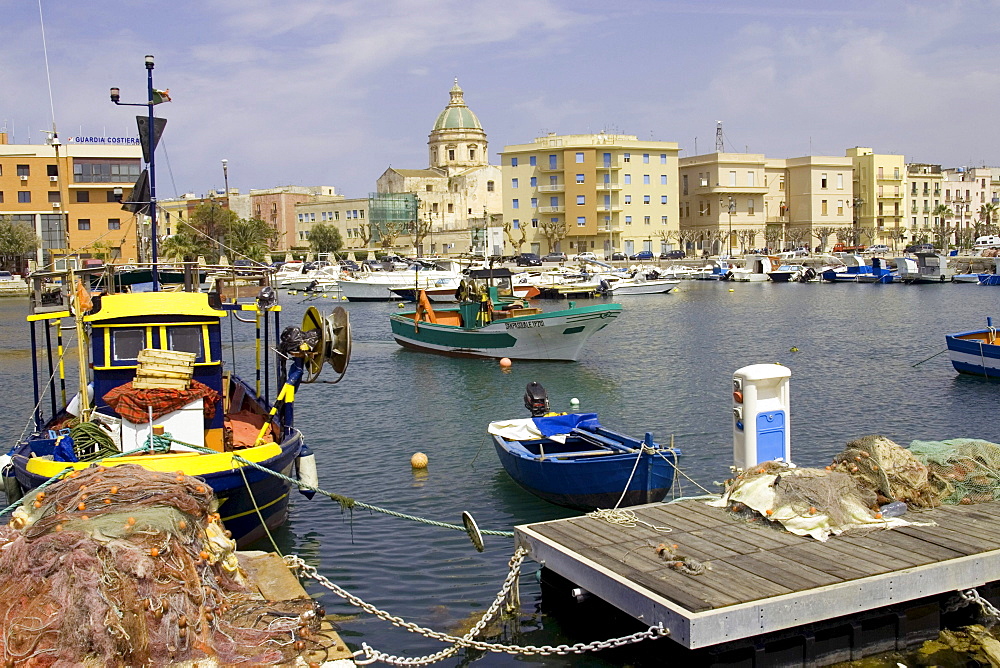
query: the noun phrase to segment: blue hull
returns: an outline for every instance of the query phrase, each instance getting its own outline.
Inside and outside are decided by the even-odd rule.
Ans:
[[[593,446],[570,437],[564,446],[548,439],[533,441],[510,441],[494,434],[494,442],[499,459],[510,477],[524,489],[553,504],[585,511],[614,508],[629,484],[620,506],[628,506],[662,501],[672,486],[677,458],[677,451],[663,448],[655,453],[637,453],[583,454],[574,457],[572,452],[594,452]],[[536,454],[540,443],[545,454],[544,458]],[[637,455],[641,459],[636,466]]]
[[[989,337],[994,333],[988,329],[946,335],[946,342],[949,356],[956,371],[960,373],[981,376],[991,379],[1000,380],[1000,344],[987,342],[996,340]]]
[[[265,525],[268,531],[273,531],[285,523],[288,516],[289,495],[293,484],[252,467],[247,466],[241,469],[233,469],[196,476],[210,486],[220,503],[218,511],[224,525],[240,549],[266,536]],[[292,478],[296,478],[295,463],[303,444],[302,434],[293,428],[288,437],[281,444],[281,453],[273,458],[260,462],[260,466]],[[12,453],[15,476],[22,490],[27,492],[46,482],[47,478],[27,471],[23,466],[31,452],[31,440],[22,444]]]

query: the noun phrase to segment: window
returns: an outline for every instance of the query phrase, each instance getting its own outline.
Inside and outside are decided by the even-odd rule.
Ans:
[[[630,153],[624,153],[623,156],[623,162],[628,163],[630,162]]]
[[[491,181],[487,181],[487,191],[490,192],[494,192],[495,188],[494,183],[494,181],[490,180]],[[430,188],[430,186],[429,185],[428,188],[428,192]]]
[[[453,161],[455,160],[455,150],[453,149],[448,149],[448,160]]]
[[[513,156],[510,160],[510,166],[513,167],[517,167],[518,165],[518,158]]]
[[[667,204],[668,202],[668,196],[666,195],[661,195],[661,204]]]
[[[30,169],[29,165],[22,165],[20,164],[16,166],[16,172],[18,177],[26,177],[30,175]]]
[[[120,219],[116,218],[109,218],[108,221],[108,230],[117,230],[121,229],[121,223]]]
[[[660,175],[660,184],[662,185],[666,185],[668,184],[667,175]]]
[[[4,203],[4,196],[2,191],[0,191],[0,204]]]
[[[755,200],[751,198],[747,200],[747,214],[753,216],[751,215],[755,215]]]
[[[624,174],[623,176],[625,185],[630,185],[631,183],[631,175],[629,174]]]
[[[556,169],[558,164],[558,155],[549,155],[549,169]]]
[[[585,183],[585,175],[583,174],[576,174],[576,183],[580,184]]]
[[[842,216],[844,213],[843,200],[837,200],[837,215],[838,215]]]
[[[736,186],[736,179],[737,173],[734,169],[729,172],[729,185],[732,186]]]
[[[90,219],[78,219],[78,230],[91,230],[91,223]]]
[[[661,224],[663,225],[667,225],[668,221],[668,217],[664,215],[665,216],[661,216]]]
[[[519,200],[517,199],[513,199],[512,202],[512,208],[517,209],[519,208]]]
[[[879,166],[877,170],[877,178],[879,179],[883,179],[884,177],[884,167],[880,166]]]
[[[838,190],[842,190],[844,187],[844,177],[843,173],[838,173],[837,176],[837,186],[836,186]]]
[[[530,176],[530,180],[529,184],[531,188],[537,187],[537,177],[532,176],[531,178]]]
[[[824,199],[825,200],[821,200],[821,215],[828,215],[828,201]]]
[[[531,207],[533,208],[537,208],[537,202],[538,202],[537,198],[533,197],[531,199]]]
[[[538,228],[539,224],[539,223],[538,219],[532,219],[531,222],[531,227],[534,228]]]
[[[895,167],[894,170],[894,177],[892,177],[896,180],[900,180],[900,171],[899,167]]]
[[[73,178],[75,183],[135,183],[140,173],[140,162],[137,158],[133,160],[115,159],[76,159],[73,165]]]
[[[197,358],[203,358],[203,330],[201,326],[177,326],[168,328],[168,341],[169,349],[176,351],[194,353]]]
[[[54,164],[46,165],[47,176],[51,177],[54,176],[58,177],[58,166]]]
[[[630,216],[625,216],[625,224],[627,225],[631,225],[632,223],[632,217]]]
[[[581,216],[577,217],[577,225],[580,227],[585,227],[586,225],[586,217],[584,216]]]
[[[666,164],[667,162],[667,154],[660,154],[660,163],[662,164]]]
[[[447,212],[450,213],[454,213],[454,204],[452,203],[448,203],[447,208]]]
[[[47,198],[49,203],[57,203],[61,202],[61,195],[59,191],[48,191]]]
[[[784,175],[779,175],[779,179],[778,188],[779,191],[784,191],[785,189],[785,179]]]
[[[557,196],[551,196],[550,199],[550,206],[553,207],[558,207],[559,205],[559,197]]]
[[[648,164],[649,162],[649,154],[643,154],[643,163]]]
[[[469,159],[471,160],[475,160],[476,156],[476,151],[474,148],[470,148],[469,151]]]
[[[511,181],[511,187],[515,189],[518,188],[518,179],[516,178],[512,178]]]
[[[585,195],[577,195],[576,197],[576,201],[577,205],[585,205]]]
[[[646,185],[650,185],[650,175],[646,174],[647,175],[643,175],[643,184]]]
[[[425,191],[428,192],[432,192],[433,190],[433,186],[430,184],[429,184],[425,186]]]
[[[828,185],[828,180],[827,175],[826,173],[822,173],[820,177],[820,188],[823,189],[827,189]]]
[[[512,225],[513,229],[520,229],[520,226],[519,219],[513,219],[512,221]]]
[[[688,176],[683,174],[682,179],[682,195],[688,195]]]
[[[612,167],[611,153],[603,153],[603,167],[608,168]]]
[[[31,203],[31,191],[18,191],[18,203]]]
[[[532,166],[536,166],[537,162],[536,156],[530,156],[529,159],[529,165]]]
[[[647,215],[648,216],[644,216],[644,224],[646,225],[650,225],[651,223],[651,217]]]
[[[755,171],[747,171],[747,185],[750,187],[755,187]]]
[[[628,195],[628,194],[624,196],[624,204],[631,204],[631,195]]]
[[[584,161],[584,153],[578,151],[575,155],[575,162],[578,163],[583,163]]]
[[[144,349],[145,345],[145,334],[143,329],[135,328],[137,329],[123,329],[111,330],[112,336],[112,359],[116,361],[127,361],[136,360],[140,351]]]
[[[643,198],[643,203],[646,205],[650,204],[650,195],[644,195]]]

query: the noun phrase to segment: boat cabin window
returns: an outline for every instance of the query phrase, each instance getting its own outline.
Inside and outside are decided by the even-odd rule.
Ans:
[[[144,329],[118,329],[113,331],[112,336],[113,359],[116,361],[127,360],[136,360],[140,351],[144,349],[145,345],[145,333]]]
[[[198,359],[203,359],[203,330],[201,326],[177,326],[168,329],[169,349],[175,351],[188,352],[195,353]]]

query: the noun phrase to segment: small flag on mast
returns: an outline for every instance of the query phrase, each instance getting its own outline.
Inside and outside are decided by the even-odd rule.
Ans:
[[[171,100],[169,93],[169,89],[163,90],[159,90],[153,89],[153,98],[152,103],[154,105],[166,102],[170,102]]]

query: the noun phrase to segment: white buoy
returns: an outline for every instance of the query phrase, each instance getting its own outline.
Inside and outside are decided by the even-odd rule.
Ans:
[[[570,399],[570,406],[574,407],[578,407],[580,404],[579,398],[574,397]]]
[[[300,487],[300,492],[308,498],[312,498],[319,483],[315,456],[305,445],[297,458],[298,480],[304,485],[308,485],[309,487]]]

